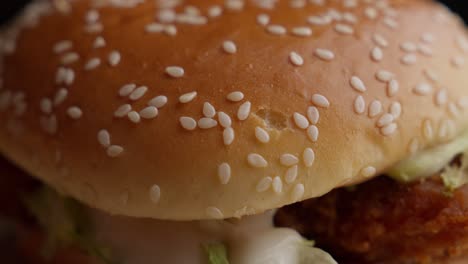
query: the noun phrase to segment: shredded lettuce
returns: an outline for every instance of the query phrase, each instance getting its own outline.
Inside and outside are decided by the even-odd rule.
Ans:
[[[207,254],[209,264],[229,264],[228,258],[227,255],[227,250],[225,245],[221,243],[210,243],[212,244],[207,244],[203,245],[204,248]]]
[[[91,256],[95,257],[103,263],[108,264],[114,264],[110,257],[109,250],[97,244],[94,238],[91,225],[81,205],[73,199],[63,197],[51,189],[46,187],[42,187],[31,195],[25,197],[24,202],[28,210],[36,219],[46,235],[46,239],[41,252],[44,258],[49,259],[53,257],[58,249],[69,246],[76,246],[83,250]]]
[[[455,190],[464,185],[468,183],[468,153],[466,152],[461,156],[460,165],[449,166],[445,168],[441,175],[444,185],[446,189],[446,194],[451,195]]]

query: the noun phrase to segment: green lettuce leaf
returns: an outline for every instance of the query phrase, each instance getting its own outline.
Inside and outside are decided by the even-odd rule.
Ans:
[[[69,246],[77,246],[91,256],[95,257],[103,263],[108,264],[114,264],[110,256],[109,250],[101,246],[95,241],[92,226],[84,211],[83,207],[79,203],[72,199],[64,197],[60,195],[51,188],[43,187],[32,194],[25,197],[24,202],[31,215],[34,216],[46,235],[46,239],[41,252],[45,259],[49,259],[53,257],[58,249]]]
[[[221,243],[210,243],[212,244],[207,244],[203,245],[204,248],[208,258],[209,264],[229,264],[227,253],[227,250],[225,245]]]

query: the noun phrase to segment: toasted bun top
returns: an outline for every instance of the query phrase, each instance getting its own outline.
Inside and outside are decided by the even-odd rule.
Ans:
[[[64,193],[107,212],[132,216],[179,220],[238,217],[263,211],[324,194],[334,188],[359,182],[382,172],[411,153],[450,140],[466,127],[468,68],[467,63],[468,43],[462,23],[446,9],[430,1],[238,1],[187,1],[141,1],[45,1],[33,3],[18,20],[4,32],[2,42],[2,87],[0,94],[0,148],[2,153],[34,175]]]

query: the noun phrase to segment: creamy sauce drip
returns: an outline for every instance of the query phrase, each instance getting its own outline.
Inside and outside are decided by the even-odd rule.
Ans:
[[[90,216],[94,223],[98,242],[110,246],[117,258],[121,259],[125,264],[172,263],[197,264],[207,264],[207,257],[201,245],[212,242],[223,242],[228,247],[228,251],[230,264],[291,264],[300,263],[299,245],[305,241],[295,230],[286,228],[274,228],[272,220],[274,212],[270,211],[261,215],[246,217],[241,220],[197,221],[184,222],[164,221],[149,219],[140,219],[118,216],[113,216],[91,209]]]

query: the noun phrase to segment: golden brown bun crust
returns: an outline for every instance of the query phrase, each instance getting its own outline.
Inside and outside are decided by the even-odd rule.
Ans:
[[[34,175],[66,194],[107,212],[132,216],[180,220],[240,216],[259,212],[324,194],[336,187],[361,181],[384,171],[413,151],[446,141],[465,128],[467,96],[466,34],[460,21],[443,8],[429,1],[394,1],[372,1],[349,7],[341,3],[320,5],[307,2],[306,7],[291,8],[288,0],[264,10],[248,0],[238,11],[233,10],[239,1],[221,5],[222,15],[208,18],[179,16],[173,24],[177,29],[165,26],[165,33],[149,33],[144,29],[155,20],[155,1],[123,1],[131,7],[116,7],[120,1],[97,1],[105,4],[93,9],[89,1],[74,1],[72,6],[56,1],[59,11],[50,11],[38,21],[17,34],[18,24],[7,34],[1,100],[12,103],[1,113],[0,148],[2,153]],[[179,118],[185,116],[201,119],[205,101],[231,117],[235,140],[227,147],[223,142],[223,129],[220,124],[213,128],[188,131],[182,127]],[[165,95],[169,102],[160,109],[157,117],[135,124],[127,118],[115,118],[114,113],[119,106],[129,102],[137,113],[156,95]],[[292,116],[296,112],[306,116],[314,94],[324,95],[330,102],[329,108],[319,107],[318,140],[313,143],[305,129],[299,128]],[[215,1],[191,2],[197,9],[182,5],[175,8],[178,14],[184,12],[216,15]],[[106,148],[98,144],[97,135],[101,129],[109,130],[112,145],[123,146],[123,152],[115,158],[108,157]],[[148,92],[138,101],[118,96],[119,89],[129,83],[148,87]],[[56,84],[55,78],[62,59],[71,63],[65,66],[75,72],[74,82]],[[285,176],[288,166],[281,165],[280,158],[286,152],[298,157],[298,177]],[[377,80],[376,73],[381,70],[391,71],[399,85],[399,90],[388,93],[388,84]],[[46,98],[53,98],[61,86],[69,91],[63,103],[49,110]],[[264,168],[253,168],[246,159],[251,152],[261,154],[269,164]],[[221,184],[217,167],[224,162],[229,163],[232,172],[228,184]],[[247,101],[251,102],[251,113],[244,122],[237,118],[238,108]],[[72,41],[73,47],[59,55],[53,52],[54,45],[65,40]],[[168,66],[182,66],[186,73],[180,78],[172,78],[165,71]],[[316,158],[311,167],[306,167],[302,156],[306,148],[312,148]],[[255,136],[256,126],[264,128],[270,136],[269,143],[261,143]],[[196,99],[186,104],[178,102],[181,94],[197,91]],[[66,113],[71,106],[77,106],[83,111],[82,118],[73,119]],[[230,102],[226,98],[232,91],[241,91],[245,96],[241,102]],[[109,66],[108,57],[113,50],[120,53],[121,61],[114,66]],[[319,58],[316,48],[333,51],[334,58],[328,61],[326,52]],[[327,13],[336,20],[320,19],[325,25],[318,25],[315,17]],[[305,60],[302,66],[295,66],[291,61],[300,64],[300,58],[289,59],[294,50]],[[93,48],[97,36],[105,38],[105,47]],[[364,93],[356,78],[352,89],[350,82],[352,76],[358,76],[366,86]],[[93,69],[92,58],[100,58],[102,63],[92,70],[85,70],[86,65]],[[396,120],[381,118],[392,107]],[[300,26],[312,29],[312,36],[297,36],[292,33],[308,34],[307,29],[293,29]],[[257,20],[268,22],[261,14],[269,14],[269,26],[262,26]],[[173,17],[168,10],[162,17],[169,22]],[[227,43],[226,51],[221,46],[230,39],[238,50]],[[284,25],[288,33],[279,36],[283,28],[270,25]],[[70,52],[76,52],[80,58],[74,62]],[[16,50],[10,41],[16,34]],[[29,22],[36,12],[29,11]],[[386,128],[377,127],[379,119]],[[160,25],[153,25],[152,30],[159,30]],[[58,127],[54,133],[54,116]],[[377,116],[369,118],[369,110]],[[71,115],[79,116],[75,108]],[[192,25],[184,22],[207,24]]]

